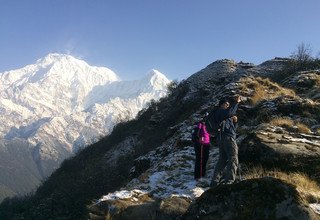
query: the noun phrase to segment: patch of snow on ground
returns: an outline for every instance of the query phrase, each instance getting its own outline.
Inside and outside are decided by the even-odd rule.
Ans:
[[[188,146],[172,152],[167,156],[165,157],[165,161],[161,160],[146,172],[149,178],[135,179],[126,186],[132,189],[139,189],[147,191],[156,198],[166,198],[174,196],[183,197],[187,197],[192,199],[200,196],[209,186],[213,171],[214,165],[218,159],[217,148],[211,148],[210,153],[209,160],[207,164],[207,176],[198,181],[194,181],[194,168],[195,158],[193,146]]]
[[[310,204],[310,207],[318,214],[320,214],[320,203],[312,203],[314,204]]]
[[[113,200],[120,199],[127,199],[131,198],[135,196],[143,195],[148,193],[146,191],[136,190],[137,189],[129,191],[127,190],[118,191],[111,193],[110,193],[102,197],[99,201]]]
[[[153,167],[146,171],[146,178],[134,178],[124,189],[126,190],[119,191],[103,196],[99,201],[113,200],[118,199],[130,199],[137,197],[142,194],[149,194],[157,198],[182,197],[193,199],[199,197],[203,192],[209,188],[214,166],[218,158],[218,148],[211,148],[209,158],[207,165],[207,176],[198,181],[194,180],[194,168],[195,158],[193,146],[188,146],[181,149],[173,150],[169,155],[165,157],[165,160],[160,160]]]
[[[194,196],[196,197],[200,197],[205,190],[207,190],[207,188],[203,189],[205,188],[198,187],[195,187],[192,191]]]
[[[138,177],[131,180],[123,189],[123,191],[116,192],[109,194],[101,199],[102,201],[110,199],[138,197],[131,194],[136,190],[138,190],[148,194],[155,198],[159,198],[161,199],[173,197],[183,197],[193,199],[198,197],[209,188],[215,165],[218,159],[219,149],[215,147],[211,147],[209,157],[207,164],[207,171],[206,176],[197,181],[194,178],[195,153],[194,148],[191,144],[187,146],[180,146],[175,144],[177,141],[177,137],[186,141],[190,141],[190,134],[193,127],[185,123],[181,123],[179,130],[179,134],[161,146],[140,158],[147,158],[151,160],[151,167]]]
[[[306,143],[317,146],[320,146],[320,144],[319,143],[315,141],[311,141],[304,138],[290,138],[290,141],[295,142]]]

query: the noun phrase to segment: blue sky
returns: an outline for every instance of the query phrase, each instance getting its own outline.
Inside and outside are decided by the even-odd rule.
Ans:
[[[289,56],[301,42],[311,45],[315,56],[320,50],[320,0],[314,0],[221,0],[70,0],[0,0],[0,72],[19,68],[32,63],[50,53],[67,53],[83,59],[91,65],[108,67],[114,71],[123,79],[129,79],[140,78],[153,68],[165,73],[170,79],[184,79],[218,59],[228,58],[237,61],[251,62],[257,64],[277,56]]]

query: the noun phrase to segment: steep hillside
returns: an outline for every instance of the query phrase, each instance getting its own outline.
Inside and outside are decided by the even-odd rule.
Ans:
[[[318,218],[313,210],[317,209],[320,196],[318,192],[320,155],[319,148],[319,126],[320,104],[316,99],[307,99],[296,86],[291,87],[282,81],[278,84],[266,78],[279,74],[291,63],[289,59],[274,59],[257,66],[247,63],[237,63],[231,60],[221,60],[213,63],[180,83],[176,88],[172,87],[168,96],[150,104],[148,108],[141,112],[135,120],[117,125],[111,134],[67,161],[38,189],[35,195],[24,199],[7,200],[0,205],[0,217],[8,219],[20,216],[31,219],[55,219],[59,218],[72,219],[105,219],[173,219],[185,213],[182,218],[193,218],[197,216],[211,218],[206,207],[216,207],[214,212],[221,212],[218,198],[223,198],[226,202],[224,208],[230,210],[231,214],[219,217],[226,219],[231,216],[252,217],[257,213],[256,219],[261,219],[268,212],[270,218],[277,216],[290,218],[293,213],[287,212],[278,213],[276,207],[289,205],[294,208],[299,207],[299,215],[312,218]],[[218,154],[217,148],[212,147],[208,164],[208,176],[198,183],[193,180],[194,153],[191,138],[192,126],[223,97],[231,97],[236,94],[242,95],[245,101],[241,104],[238,115],[240,121],[238,142],[241,153],[240,158],[242,177],[253,180],[240,182],[238,186],[232,185],[205,192],[208,188]],[[256,192],[262,193],[256,201],[260,204],[259,211],[239,214],[233,212],[239,203],[229,203],[229,193],[241,203],[241,198],[250,199],[247,208],[252,208],[252,195]],[[304,180],[311,184],[294,189],[299,183],[258,178],[272,175],[276,178],[292,176],[294,172],[305,172]],[[271,189],[282,193],[265,201],[266,206],[261,199]],[[196,207],[206,203],[208,197],[213,204],[204,206],[204,212],[195,213]],[[294,75],[305,74],[301,72],[290,75],[290,85],[294,85]],[[261,167],[259,175],[253,175],[257,167]],[[320,91],[316,84],[313,90]]]

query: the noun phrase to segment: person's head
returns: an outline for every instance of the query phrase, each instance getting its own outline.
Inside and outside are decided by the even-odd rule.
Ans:
[[[219,102],[219,107],[225,109],[229,108],[230,104],[228,100],[226,99],[221,99]]]
[[[205,122],[209,114],[207,111],[203,116],[201,121],[204,122]]]

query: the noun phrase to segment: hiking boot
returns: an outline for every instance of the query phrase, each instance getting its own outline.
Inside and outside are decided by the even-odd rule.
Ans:
[[[212,188],[215,187],[219,185],[218,182],[214,181],[213,180],[210,184],[211,189]]]
[[[226,185],[229,185],[234,183],[234,181],[230,180],[228,181],[224,181],[220,184]]]
[[[196,186],[204,188],[209,187],[209,182],[205,179],[201,178],[197,180],[197,182]]]

